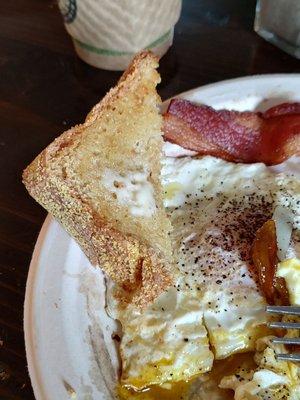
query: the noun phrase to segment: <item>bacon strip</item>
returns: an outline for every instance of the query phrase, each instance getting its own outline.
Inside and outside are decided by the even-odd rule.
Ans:
[[[242,112],[223,110],[217,110],[205,105],[196,105],[186,100],[175,99],[170,102],[168,110],[164,115],[164,139],[203,155],[210,155],[222,158],[229,161],[249,163],[258,162],[263,162],[269,165],[278,164],[293,155],[300,154],[300,103],[284,103],[268,110],[264,113]]]
[[[262,115],[264,119],[267,119],[284,115],[295,115],[300,114],[300,103],[283,103],[281,104],[273,107],[264,112]]]

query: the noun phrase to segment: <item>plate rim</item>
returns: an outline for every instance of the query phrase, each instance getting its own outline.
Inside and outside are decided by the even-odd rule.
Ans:
[[[204,89],[208,89],[212,87],[220,85],[220,84],[225,85],[232,83],[239,82],[254,80],[268,79],[291,78],[300,78],[300,73],[268,73],[266,74],[257,74],[241,76],[242,77],[231,78],[202,85],[179,93],[172,96],[164,100],[162,104],[167,103],[172,99],[176,97],[184,97],[189,95],[196,91]]]
[[[23,327],[24,331],[25,349],[27,363],[27,367],[34,395],[37,400],[46,398],[45,392],[42,383],[41,384],[40,371],[34,366],[36,365],[35,360],[34,330],[32,321],[34,317],[33,307],[30,306],[34,303],[35,295],[35,291],[34,289],[36,284],[35,275],[39,268],[39,259],[42,253],[43,245],[45,242],[51,228],[54,218],[48,213],[39,232],[38,237],[35,244],[30,263],[25,288],[24,310]]]

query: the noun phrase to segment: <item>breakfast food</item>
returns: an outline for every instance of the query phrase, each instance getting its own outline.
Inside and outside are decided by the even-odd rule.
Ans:
[[[277,164],[296,154],[300,155],[300,103],[284,103],[270,109],[263,113],[246,112],[240,112],[229,110],[217,110],[205,105],[198,106],[184,99],[173,99],[170,103],[168,110],[164,117],[164,130],[166,139],[203,155],[207,154],[222,158],[229,161],[250,163],[261,162],[270,165]]]
[[[94,265],[99,265],[107,274],[107,312],[122,323],[122,336],[120,344],[121,372],[117,393],[121,399],[157,400],[170,399],[218,400],[233,399],[237,400],[299,398],[299,370],[290,363],[277,361],[275,355],[282,349],[272,343],[267,323],[270,318],[265,311],[266,302],[287,302],[295,305],[299,299],[297,272],[299,268],[300,218],[300,177],[289,172],[289,161],[279,166],[270,166],[299,153],[299,109],[297,104],[279,106],[262,114],[221,111],[175,99],[164,116],[164,124],[157,107],[161,101],[154,90],[159,78],[156,71],[157,61],[150,53],[139,54],[117,85],[89,114],[85,123],[66,132],[50,145],[24,172],[24,182],[31,195],[55,216],[77,240]],[[267,149],[265,140],[271,129],[276,132],[275,117],[286,130],[273,147]],[[260,134],[263,142],[259,148],[256,144]],[[165,144],[162,139],[163,124]]]
[[[299,244],[300,186],[299,180],[287,174],[278,174],[263,164],[240,164],[232,163],[210,156],[199,158],[188,156],[175,158],[173,145],[166,144],[165,153],[173,155],[163,157],[162,180],[165,193],[165,206],[173,226],[171,237],[179,270],[178,279],[172,287],[142,313],[127,309],[126,313],[115,314],[122,323],[124,334],[121,343],[123,366],[121,382],[124,386],[141,389],[154,385],[177,387],[178,382],[197,379],[201,381],[201,375],[213,369],[213,360],[223,360],[241,352],[255,351],[258,345],[257,340],[275,334],[265,326],[269,318],[265,311],[267,302],[252,261],[252,245],[261,226],[271,220],[279,208],[284,215],[291,215],[293,230],[288,252],[297,252]],[[248,355],[247,367],[254,375],[253,356]],[[222,387],[233,388],[229,383],[224,381]],[[237,370],[246,367],[238,365]]]
[[[257,340],[256,349],[254,357],[256,364],[256,369],[240,368],[236,370],[234,375],[228,376],[221,379],[220,386],[221,388],[234,390],[234,400],[255,399],[269,399],[273,400],[282,399],[287,399],[294,400],[299,399],[300,394],[299,373],[299,369],[296,364],[286,361],[277,362],[276,355],[288,352],[282,344],[274,344],[271,337],[266,337]]]
[[[93,265],[99,265],[119,286],[119,294],[124,302],[134,303],[142,307],[149,303],[171,283],[172,250],[169,235],[171,227],[162,203],[162,192],[159,178],[161,149],[163,142],[161,129],[162,119],[157,108],[160,101],[155,88],[160,79],[156,71],[157,59],[149,53],[141,53],[134,60],[115,88],[110,91],[101,102],[94,107],[87,117],[85,122],[63,133],[38,156],[23,173],[23,181],[30,194],[64,225],[66,229],[78,242]]]

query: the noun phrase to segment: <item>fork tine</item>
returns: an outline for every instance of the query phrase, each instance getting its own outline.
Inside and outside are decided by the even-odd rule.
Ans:
[[[293,354],[277,354],[277,360],[288,361],[293,361],[300,362],[300,353],[295,353]]]
[[[300,306],[266,306],[266,312],[271,313],[283,315],[293,315],[300,316]],[[296,329],[300,329],[300,323],[290,322],[271,322],[267,325],[271,328]],[[293,345],[300,345],[300,337],[296,338],[282,337],[284,338],[275,338],[271,341],[276,344]],[[277,360],[287,361],[300,362],[300,353],[295,353],[293,354],[279,354],[276,356]]]
[[[267,325],[271,328],[275,328],[290,329],[300,329],[300,323],[286,322],[271,322]]]
[[[300,315],[300,306],[267,306],[266,309],[267,312],[272,313],[280,314],[295,315]]]
[[[288,337],[284,337],[282,338],[276,338],[272,339],[272,342],[276,344],[294,345],[299,345],[300,343],[300,337],[292,338]]]

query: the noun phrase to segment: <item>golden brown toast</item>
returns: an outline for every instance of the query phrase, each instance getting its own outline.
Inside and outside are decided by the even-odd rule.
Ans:
[[[77,241],[93,265],[99,265],[117,284],[123,294],[123,300],[142,307],[153,301],[155,297],[170,285],[172,280],[171,276],[172,252],[169,234],[171,227],[163,206],[160,179],[160,160],[163,142],[161,129],[162,121],[158,108],[161,101],[156,91],[156,85],[161,80],[156,70],[159,61],[150,52],[143,52],[136,56],[117,84],[91,111],[83,124],[76,126],[65,132],[52,143],[26,168],[23,174],[23,181],[30,194],[57,219],[61,222],[70,235]]]

